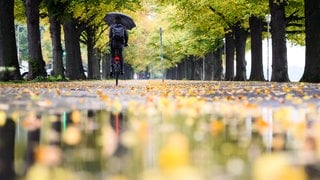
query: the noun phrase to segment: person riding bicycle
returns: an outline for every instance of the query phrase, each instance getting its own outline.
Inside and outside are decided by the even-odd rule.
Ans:
[[[114,24],[113,24],[110,26],[109,35],[110,48],[111,52],[110,65],[110,76],[114,75],[113,74],[112,70],[113,58],[115,55],[117,49],[118,51],[121,59],[120,64],[121,70],[120,74],[123,74],[123,48],[126,46],[128,46],[128,34],[127,30],[125,26],[121,24],[121,17],[117,16],[115,19]]]

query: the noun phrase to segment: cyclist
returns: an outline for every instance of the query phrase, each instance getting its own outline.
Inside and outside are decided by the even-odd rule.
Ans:
[[[111,52],[110,65],[110,76],[114,75],[113,74],[112,69],[113,58],[115,54],[116,50],[118,50],[121,59],[120,64],[121,70],[120,74],[123,75],[123,53],[123,48],[126,46],[128,46],[128,34],[127,30],[125,26],[121,24],[121,17],[117,16],[115,19],[114,24],[113,24],[110,26],[109,35],[110,48]]]

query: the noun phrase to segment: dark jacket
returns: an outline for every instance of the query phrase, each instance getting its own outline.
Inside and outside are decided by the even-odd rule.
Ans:
[[[126,45],[127,45],[128,41],[128,32],[126,28],[126,27],[121,24],[114,24],[110,26],[109,33],[109,38],[111,45],[111,46],[115,47],[113,46]],[[125,32],[124,35],[124,41],[114,40],[112,39],[113,35],[112,28],[117,25],[119,25],[123,26],[125,31],[123,32]]]

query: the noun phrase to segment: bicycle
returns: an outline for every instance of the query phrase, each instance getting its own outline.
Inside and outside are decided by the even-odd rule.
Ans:
[[[116,48],[115,53],[113,57],[112,66],[112,71],[116,81],[116,86],[118,86],[118,82],[121,71],[121,63],[122,59],[121,58],[120,51],[121,50],[117,49]]]

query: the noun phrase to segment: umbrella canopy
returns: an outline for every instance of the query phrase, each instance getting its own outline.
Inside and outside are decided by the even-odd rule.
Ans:
[[[104,18],[104,21],[110,26],[115,23],[115,19],[116,17],[120,17],[121,21],[121,24],[125,26],[128,30],[130,30],[135,27],[136,27],[136,25],[131,17],[125,14],[118,12],[109,12],[109,14],[108,12]]]

